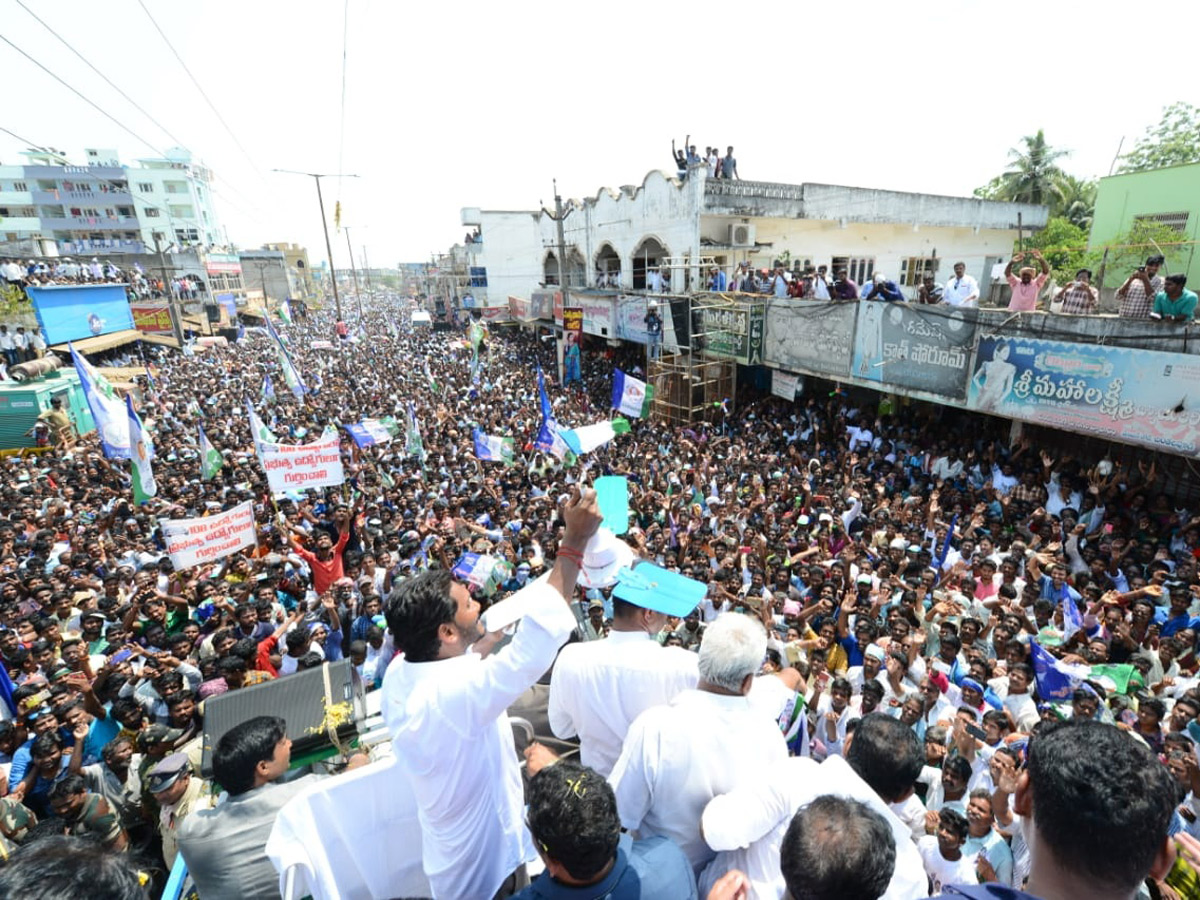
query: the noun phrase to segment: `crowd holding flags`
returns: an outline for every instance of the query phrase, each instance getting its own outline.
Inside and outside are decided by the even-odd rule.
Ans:
[[[223,456],[209,441],[204,431],[203,426],[199,426],[199,450],[201,462],[201,479],[207,481],[215,477],[224,464]]]
[[[408,426],[406,437],[406,453],[411,456],[417,456],[424,464],[425,456],[421,434],[414,407],[411,401],[407,404]]]
[[[623,415],[636,418],[645,418],[649,416],[654,394],[654,387],[618,369],[614,369],[614,376],[612,400],[612,407]]]
[[[288,352],[279,334],[270,322],[270,317],[265,317],[265,322],[268,335],[274,344],[285,380],[293,395],[302,400],[308,390],[298,371],[294,365]]]

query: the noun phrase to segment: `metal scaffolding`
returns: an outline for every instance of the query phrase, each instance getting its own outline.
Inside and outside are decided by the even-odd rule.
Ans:
[[[685,312],[686,334],[680,337],[674,347],[662,346],[660,358],[648,360],[647,372],[655,389],[650,416],[671,425],[690,425],[701,421],[720,422],[726,411],[732,412],[736,390],[736,360],[712,355],[709,348],[730,345],[734,338],[727,325],[733,317],[722,314],[738,309],[737,301],[718,294],[686,294],[660,297],[660,314],[671,315],[679,322],[678,310],[681,303]]]

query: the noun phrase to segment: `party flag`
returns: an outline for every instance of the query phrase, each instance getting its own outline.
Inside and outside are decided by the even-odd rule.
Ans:
[[[514,457],[514,439],[510,437],[493,436],[484,434],[477,426],[473,433],[476,458],[487,461],[497,461],[512,465]]]
[[[199,426],[199,448],[201,460],[201,472],[202,480],[212,480],[225,463],[222,454],[209,442],[202,426]]]
[[[108,381],[93,368],[81,354],[80,355],[69,342],[68,346],[80,381],[80,385],[92,415],[105,457],[109,459],[128,459],[130,455],[130,443],[128,417],[124,408]]]
[[[654,394],[654,387],[617,369],[614,373],[612,407],[624,415],[643,418],[649,415]]]
[[[157,495],[157,488],[152,469],[151,461],[155,454],[154,447],[149,435],[145,430],[133,406],[132,398],[126,395],[129,436],[131,445],[132,485],[135,505],[141,505]]]

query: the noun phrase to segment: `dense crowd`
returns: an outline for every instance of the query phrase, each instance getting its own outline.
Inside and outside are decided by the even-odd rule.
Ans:
[[[318,314],[282,330],[309,393],[293,397],[265,333],[186,356],[157,351],[134,394],[155,446],[156,498],[135,507],[128,465],[104,459],[94,434],[45,453],[0,460],[0,653],[12,679],[15,711],[0,727],[0,833],[10,865],[0,876],[1,899],[51,848],[64,860],[92,851],[49,842],[80,836],[126,858],[156,886],[181,850],[203,897],[271,896],[279,882],[261,850],[281,802],[288,749],[280,722],[253,720],[214,750],[219,787],[259,817],[222,840],[230,806],[199,772],[205,699],[348,657],[369,687],[380,688],[400,770],[414,782],[432,897],[544,897],[909,897],[1025,886],[1032,896],[1133,896],[1144,882],[1166,892],[1171,841],[1198,836],[1200,517],[1162,490],[1156,467],[1077,459],[1008,437],[1009,422],[879,395],[813,391],[792,403],[744,388],[732,407],[683,429],[645,420],[573,463],[533,446],[542,420],[535,371],[546,370],[553,416],[566,428],[609,419],[614,367],[644,378],[645,347],[586,351],[579,386],[556,386],[553,344],[516,329],[493,328],[480,345],[477,380],[466,334],[410,330],[405,305],[380,303],[351,329]],[[346,485],[271,496],[245,412],[248,398],[280,441],[305,443],[329,427],[414,413],[423,441],[341,445]],[[159,521],[208,515],[253,502],[258,547],[209,565],[177,573],[166,556]],[[587,487],[599,474],[626,477],[631,525],[622,539],[604,535]],[[542,739],[526,748],[527,797],[503,711],[521,701]],[[448,574],[469,551],[502,561],[489,580],[469,589]],[[525,612],[507,645],[479,625],[481,611],[511,603]],[[513,464],[478,460],[474,430],[515,439]],[[201,426],[224,464],[206,480],[197,437]],[[615,567],[599,559],[604,543],[641,561]],[[528,887],[525,865],[540,857],[544,871]]]
[[[122,267],[108,259],[76,260],[70,257],[21,260],[11,259],[0,261],[0,279],[11,289],[18,291],[21,298],[28,299],[24,289],[65,285],[110,284],[125,284],[129,299],[137,299],[173,297],[181,299],[198,299],[208,291],[204,281],[193,274],[178,274],[170,277],[148,271],[138,262]]]

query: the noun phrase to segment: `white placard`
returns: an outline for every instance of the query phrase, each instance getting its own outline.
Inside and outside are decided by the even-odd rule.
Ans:
[[[261,444],[261,462],[267,475],[269,487],[273,493],[342,484],[345,480],[339,448],[339,434],[335,431],[330,431],[319,440],[311,444],[293,445],[265,443]]]
[[[801,376],[774,369],[772,373],[772,394],[787,400],[793,400],[799,387]]]
[[[195,518],[168,520],[160,523],[170,558],[177,571],[226,557],[246,547],[254,547],[256,543],[255,521],[252,501],[246,501],[231,509],[215,515]]]

